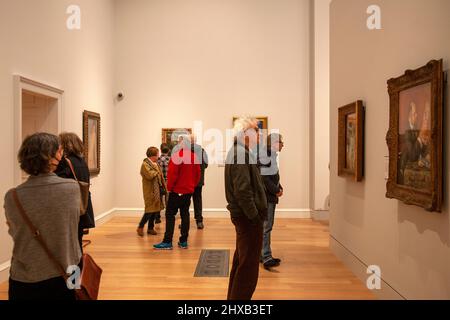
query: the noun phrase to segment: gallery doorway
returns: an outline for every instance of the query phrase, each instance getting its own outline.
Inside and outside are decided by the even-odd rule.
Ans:
[[[26,137],[37,132],[48,132],[56,135],[60,133],[62,129],[62,105],[63,91],[48,85],[19,76],[14,76],[15,96],[15,112],[14,116],[15,120],[15,156],[17,153],[21,144]],[[15,173],[15,184],[17,185],[23,182],[26,176],[17,163]]]

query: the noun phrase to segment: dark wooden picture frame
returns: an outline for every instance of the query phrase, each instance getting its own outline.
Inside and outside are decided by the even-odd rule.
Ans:
[[[364,122],[365,118],[363,102],[359,100],[339,109],[338,124],[338,175],[342,177],[352,177],[357,182],[362,181],[364,173]],[[349,166],[349,157],[353,165]],[[349,117],[352,116],[351,123],[349,122]],[[352,132],[352,137],[349,137],[349,132]],[[350,128],[350,124],[353,126]]]
[[[173,141],[172,139],[172,135],[173,133],[186,134],[192,134],[192,129],[190,128],[163,128],[162,131],[162,143],[167,143],[169,146],[171,150],[178,144],[178,141]]]
[[[408,70],[402,76],[388,80],[388,90],[390,98],[390,118],[389,129],[386,139],[389,150],[389,176],[386,197],[392,199],[398,199],[406,204],[419,206],[431,212],[441,212],[443,193],[442,185],[443,147],[443,97],[444,77],[442,60],[432,60],[427,65],[415,70]],[[416,126],[422,119],[422,125]],[[402,125],[407,129],[401,129]],[[423,110],[421,115],[419,110]]]
[[[101,154],[100,150],[101,144],[101,119],[100,114],[94,112],[86,111],[86,109],[83,113],[83,134],[84,154],[85,160],[88,166],[91,175],[98,175],[100,172],[100,158]]]

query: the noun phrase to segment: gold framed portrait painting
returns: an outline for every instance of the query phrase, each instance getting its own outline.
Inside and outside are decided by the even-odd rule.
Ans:
[[[83,134],[84,154],[85,160],[88,166],[89,170],[92,175],[98,175],[100,172],[100,145],[101,121],[100,114],[93,112],[87,111],[83,111]]]
[[[432,60],[427,65],[415,70],[407,70],[404,75],[388,80],[388,86],[390,101],[390,124],[386,139],[389,150],[389,176],[386,197],[399,200],[406,204],[419,206],[431,212],[441,212],[443,192],[442,187],[443,143],[443,91],[444,77],[442,60]]]

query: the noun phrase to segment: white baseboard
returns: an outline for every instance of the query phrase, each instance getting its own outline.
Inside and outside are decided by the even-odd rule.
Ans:
[[[365,263],[352,252],[347,248],[343,245],[330,234],[330,249],[355,275],[358,278],[365,284],[369,276],[367,272],[368,265]],[[405,298],[391,286],[381,277],[381,290],[373,290],[373,294],[380,300],[405,300]]]
[[[311,217],[313,220],[320,221],[328,221],[330,220],[330,216],[329,211],[323,210],[316,210],[311,212]]]
[[[277,209],[276,214],[277,218],[284,218],[307,219],[311,219],[311,209]],[[228,218],[230,215],[226,208],[204,208],[203,211],[203,217],[220,218]],[[114,215],[119,214],[119,215],[138,214],[142,214],[145,208],[113,208]],[[193,208],[189,210],[193,213]]]
[[[11,261],[9,260],[1,264],[0,265],[0,283],[2,283],[8,280],[9,278],[9,270],[11,263]]]
[[[108,211],[96,216],[95,217],[95,221],[97,226],[99,226],[105,223],[113,217],[115,212],[116,212],[116,208],[113,208]]]

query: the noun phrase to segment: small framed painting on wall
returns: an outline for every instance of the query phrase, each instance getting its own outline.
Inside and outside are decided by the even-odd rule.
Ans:
[[[98,175],[100,172],[100,131],[101,127],[100,118],[100,114],[88,111],[83,111],[83,134],[84,154],[85,160],[88,166],[89,170],[92,175]]]
[[[338,130],[338,175],[342,177],[352,177],[357,182],[362,181],[364,168],[364,117],[365,119],[363,102],[359,100],[339,109]]]

